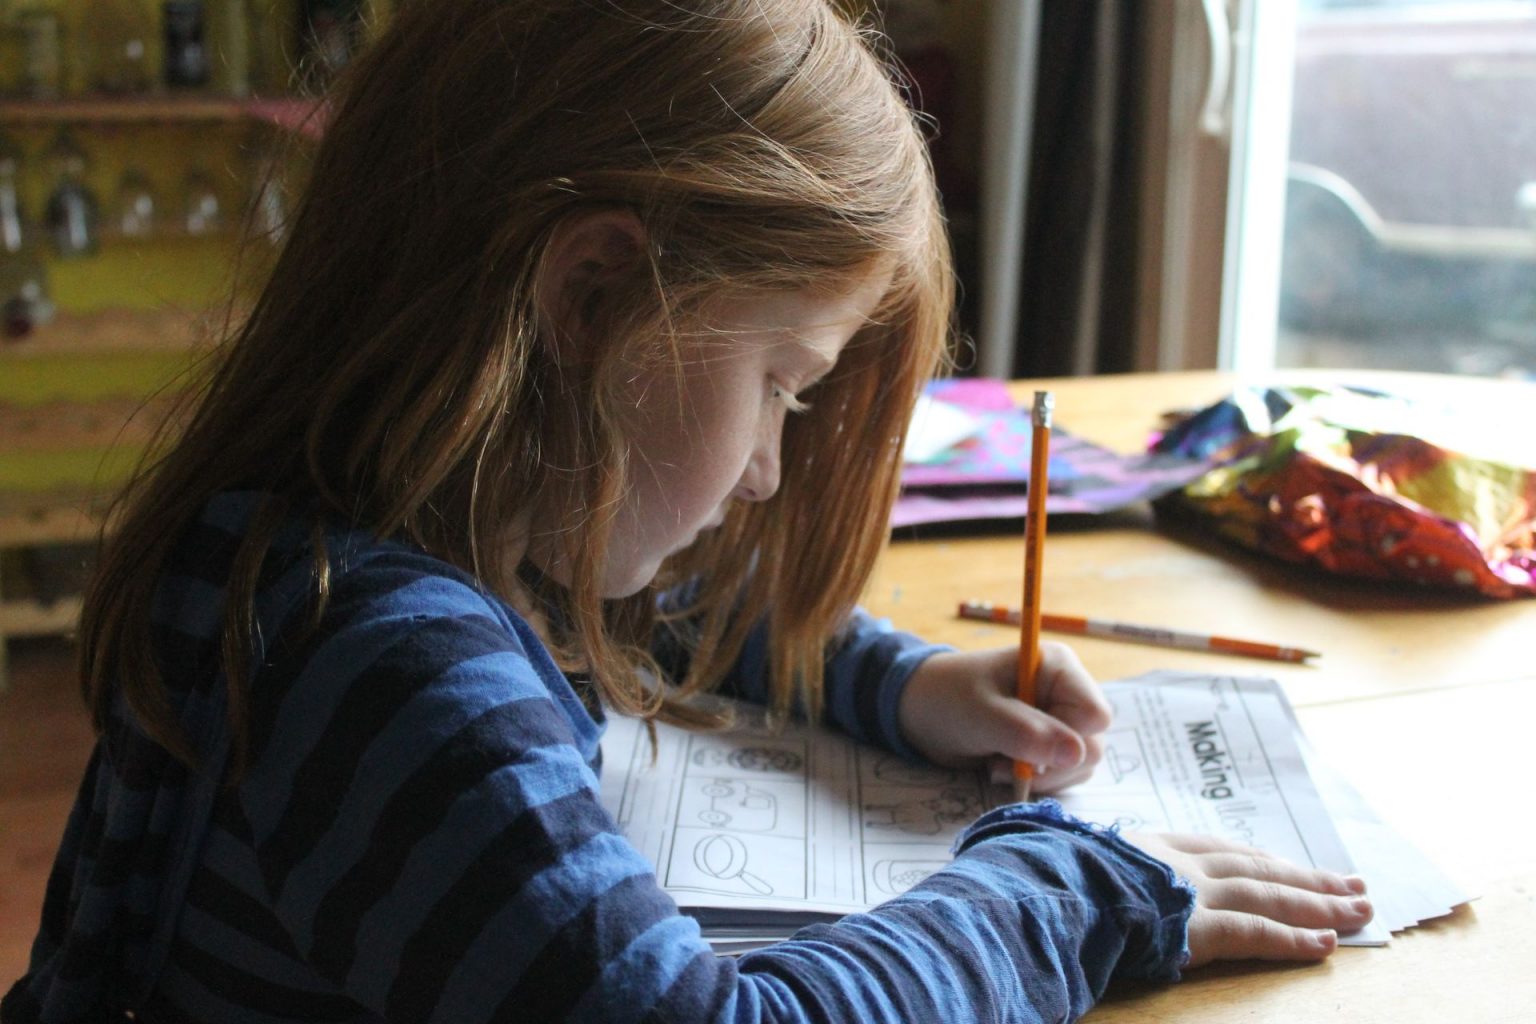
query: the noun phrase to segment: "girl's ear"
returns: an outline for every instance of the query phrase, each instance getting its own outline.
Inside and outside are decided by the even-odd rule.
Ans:
[[[614,297],[623,291],[622,284],[640,267],[645,248],[645,231],[638,217],[630,211],[613,209],[578,214],[558,224],[549,240],[535,284],[535,299],[541,318],[554,335],[548,340],[558,361],[583,361],[593,349],[593,329],[605,321]]]

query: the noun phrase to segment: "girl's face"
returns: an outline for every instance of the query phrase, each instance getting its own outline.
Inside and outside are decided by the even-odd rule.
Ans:
[[[873,273],[847,292],[833,295],[811,291],[754,294],[717,302],[705,311],[702,326],[681,339],[681,369],[670,365],[638,369],[628,380],[624,404],[634,412],[626,426],[630,439],[630,490],[619,510],[602,581],[604,597],[632,595],[651,581],[665,558],[691,544],[701,531],[720,525],[730,500],[764,501],[776,493],[780,474],[780,441],[786,418],[802,405],[797,398],[833,369],[849,339],[866,323],[889,284],[889,274]]]

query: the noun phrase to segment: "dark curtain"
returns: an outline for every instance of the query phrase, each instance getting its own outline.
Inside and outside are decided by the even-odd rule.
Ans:
[[[1012,373],[1024,377],[1120,372],[1132,369],[1137,255],[1140,130],[1138,93],[1145,88],[1141,47],[1147,10],[1144,0],[1045,0],[1042,6],[1037,84],[1018,329]]]

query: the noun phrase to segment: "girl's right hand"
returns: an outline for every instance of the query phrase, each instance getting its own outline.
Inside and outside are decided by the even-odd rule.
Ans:
[[[1169,834],[1127,834],[1122,837],[1169,865],[1195,888],[1198,900],[1187,930],[1190,958],[1185,967],[1197,967],[1216,960],[1241,959],[1316,961],[1329,956],[1337,946],[1337,933],[1355,931],[1369,922],[1374,914],[1362,879],[1301,866],[1258,850],[1208,836]]]

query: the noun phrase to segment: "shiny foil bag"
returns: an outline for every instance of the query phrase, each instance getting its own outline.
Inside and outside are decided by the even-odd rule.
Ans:
[[[1345,388],[1248,388],[1194,414],[1178,416],[1152,446],[1153,451],[1214,460],[1212,470],[1156,503],[1160,513],[1207,521],[1222,535],[1251,549],[1341,575],[1474,590],[1493,598],[1536,594],[1536,475],[1525,455],[1531,432],[1510,435],[1516,424],[1482,409],[1448,408],[1432,401]]]

